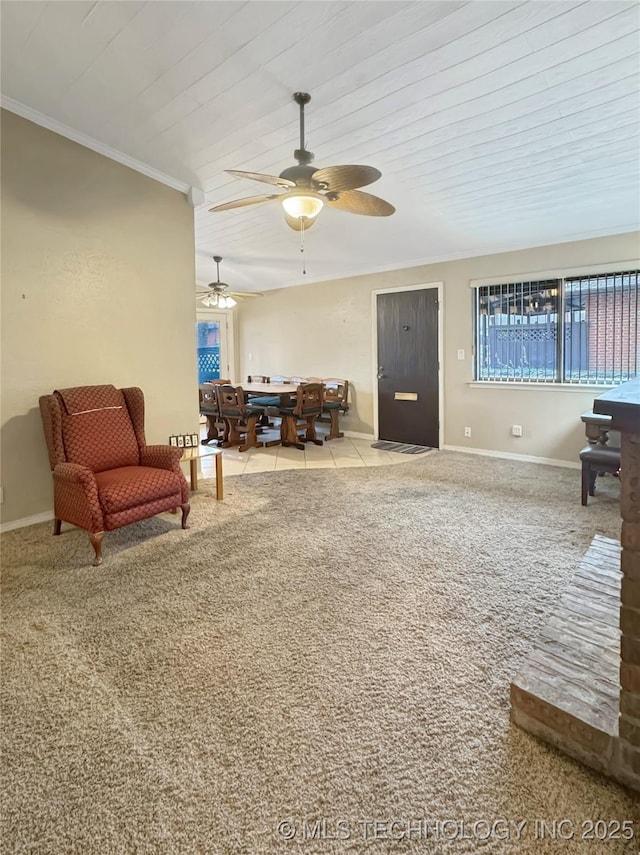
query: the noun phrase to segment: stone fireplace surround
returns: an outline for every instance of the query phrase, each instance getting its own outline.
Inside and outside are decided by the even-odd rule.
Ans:
[[[611,416],[611,428],[621,433],[621,509],[622,523],[620,543],[607,538],[595,537],[578,570],[537,640],[529,657],[511,684],[511,716],[515,723],[588,765],[634,790],[640,791],[640,381],[638,377],[594,399],[594,413]]]

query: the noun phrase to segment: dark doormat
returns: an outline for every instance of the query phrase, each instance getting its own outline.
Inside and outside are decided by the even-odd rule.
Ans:
[[[431,447],[386,441],[378,441],[373,443],[371,447],[382,450],[402,453],[405,454],[419,454],[431,451],[433,448]]]

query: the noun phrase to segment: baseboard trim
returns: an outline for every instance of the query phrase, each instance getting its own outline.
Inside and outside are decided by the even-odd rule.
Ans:
[[[463,447],[445,444],[443,450],[459,452],[484,456],[538,464],[556,466],[566,468],[577,469],[581,469],[581,463],[574,461],[565,461],[552,458],[540,457],[530,455],[526,455],[475,448]]]
[[[40,523],[50,521],[54,519],[54,514],[52,510],[31,516],[10,521],[0,524],[0,533],[4,533],[16,529],[21,528]]]

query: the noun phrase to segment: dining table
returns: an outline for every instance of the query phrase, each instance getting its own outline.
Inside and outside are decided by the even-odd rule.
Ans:
[[[253,397],[279,397],[281,405],[285,406],[296,393],[298,388],[297,384],[283,384],[271,383],[248,382],[236,384],[242,386],[244,392]]]
[[[297,384],[292,384],[264,383],[247,381],[245,384],[239,383],[243,390],[247,396],[250,404],[252,398],[278,398],[278,403],[272,406],[286,406],[290,405],[292,398],[296,395],[298,387]],[[261,428],[272,427],[266,411],[260,421]],[[264,442],[265,447],[269,447],[281,444],[281,439],[268,440]]]

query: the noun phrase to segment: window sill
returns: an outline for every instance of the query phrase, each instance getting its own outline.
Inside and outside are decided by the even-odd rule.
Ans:
[[[524,381],[466,381],[466,385],[473,388],[493,388],[518,389],[530,391],[537,390],[561,392],[594,392],[599,394],[616,387],[608,385],[580,385],[565,383],[551,383]]]

